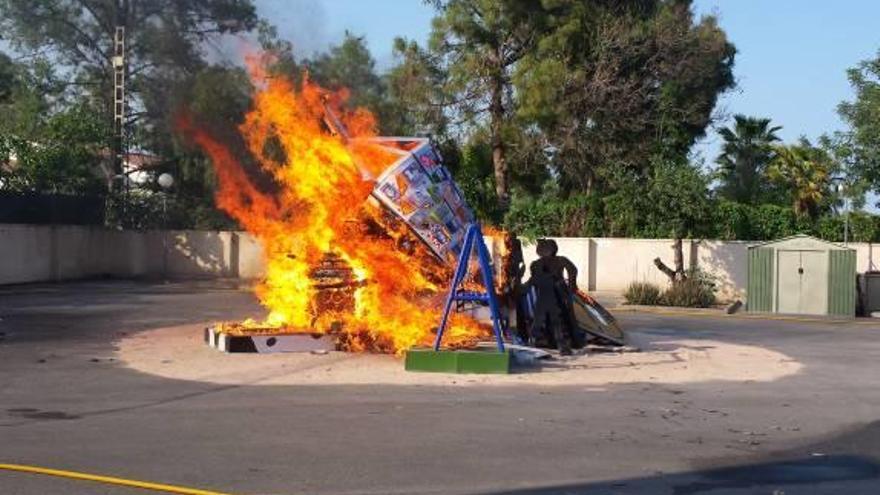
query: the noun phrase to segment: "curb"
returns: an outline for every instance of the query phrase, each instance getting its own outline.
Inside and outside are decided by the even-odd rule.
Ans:
[[[876,326],[880,330],[880,320],[872,318],[829,318],[791,315],[781,315],[769,313],[749,313],[745,312],[732,314],[726,314],[722,309],[702,308],[682,308],[663,306],[622,305],[609,309],[617,313],[636,313],[655,314],[663,316],[692,316],[714,318],[783,321],[788,321],[810,323],[839,323],[869,326]]]

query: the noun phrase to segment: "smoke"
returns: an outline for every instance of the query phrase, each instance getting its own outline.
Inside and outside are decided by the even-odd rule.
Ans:
[[[256,0],[258,14],[263,17],[277,27],[279,36],[292,42],[296,58],[303,58],[325,50],[333,41],[327,31],[328,19],[326,10],[321,2],[317,0]]]
[[[255,0],[258,15],[277,28],[279,38],[292,42],[294,55],[300,60],[327,49],[334,41],[327,33],[327,13],[322,3],[318,0]],[[260,46],[255,33],[240,33],[232,35],[223,35],[211,41],[202,47],[207,61],[212,64],[242,67],[246,67],[245,55],[258,51]]]

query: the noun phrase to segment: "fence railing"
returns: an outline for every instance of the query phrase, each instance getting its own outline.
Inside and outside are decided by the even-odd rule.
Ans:
[[[103,225],[105,218],[105,199],[100,196],[78,196],[58,194],[20,193],[0,191],[0,223],[17,224],[56,224],[79,225]]]

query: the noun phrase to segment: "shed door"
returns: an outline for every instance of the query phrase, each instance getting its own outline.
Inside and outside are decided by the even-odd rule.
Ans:
[[[828,252],[818,251],[801,251],[801,260],[803,269],[801,299],[801,313],[808,314],[824,315],[828,313]]]
[[[777,291],[777,311],[781,313],[827,315],[828,253],[823,251],[800,251],[778,250]]]
[[[799,274],[799,269],[801,268],[800,251],[784,251],[780,250],[776,252],[778,256],[777,287],[777,312],[782,313],[800,313],[800,296],[801,278]]]

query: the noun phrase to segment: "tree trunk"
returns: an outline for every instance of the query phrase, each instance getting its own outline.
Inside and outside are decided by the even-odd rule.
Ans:
[[[493,116],[493,122],[492,153],[494,169],[495,183],[495,190],[499,206],[502,210],[506,210],[509,204],[509,189],[507,177],[508,173],[504,146],[500,135],[496,136],[496,127],[500,127],[500,123],[496,126]]]
[[[682,279],[685,273],[684,267],[683,246],[683,242],[681,238],[676,238],[673,245],[674,256],[675,271]]]
[[[674,283],[686,280],[687,276],[684,266],[683,247],[683,243],[681,238],[676,238],[672,246],[674,253],[674,265],[675,269],[668,267],[659,257],[654,259],[655,266],[662,272],[669,277],[671,282]]]
[[[689,251],[688,272],[692,273],[696,272],[699,267],[699,246],[702,244],[703,240],[690,240]]]
[[[503,71],[501,64],[501,54],[496,52],[496,72],[491,81],[491,101],[489,110],[490,114],[492,156],[494,171],[496,196],[502,211],[508,208],[510,199],[509,195],[508,172],[505,149],[502,137],[503,122],[504,118],[503,95],[504,90]]]

